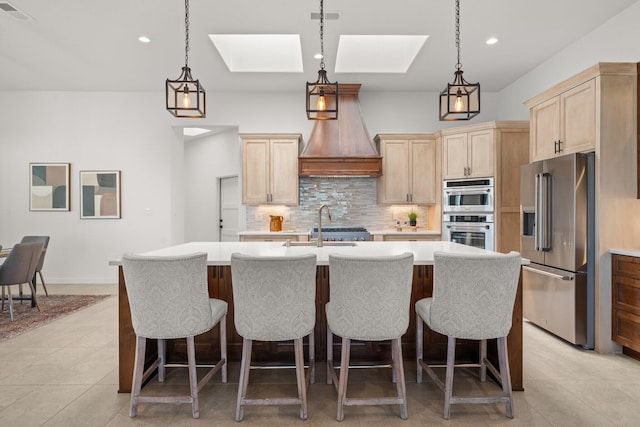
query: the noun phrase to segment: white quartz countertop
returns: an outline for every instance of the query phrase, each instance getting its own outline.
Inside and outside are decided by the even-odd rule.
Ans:
[[[640,248],[636,248],[632,249],[612,249],[609,251],[613,254],[623,255],[636,257],[640,257]]]
[[[171,256],[188,254],[196,252],[206,252],[208,256],[208,265],[230,265],[231,253],[241,253],[253,256],[290,256],[311,253],[317,254],[317,265],[328,265],[328,255],[334,253],[362,256],[380,256],[397,255],[406,252],[414,253],[414,265],[433,265],[433,253],[438,251],[462,254],[480,254],[493,252],[469,246],[451,242],[433,241],[410,241],[378,242],[370,241],[368,242],[359,242],[354,246],[293,246],[287,247],[281,242],[192,242],[147,252],[141,255],[154,256]],[[109,265],[117,266],[121,264],[121,260],[109,261]],[[523,258],[523,264],[528,264],[529,260]]]

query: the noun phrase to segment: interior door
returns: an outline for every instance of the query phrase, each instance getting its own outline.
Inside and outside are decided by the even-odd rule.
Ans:
[[[220,198],[219,203],[220,211],[219,216],[220,220],[219,229],[219,241],[223,242],[234,241],[238,241],[238,230],[239,203],[238,176],[219,178],[219,192]]]

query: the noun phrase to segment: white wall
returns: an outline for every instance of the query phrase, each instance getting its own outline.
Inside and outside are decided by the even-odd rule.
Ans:
[[[184,184],[185,204],[185,241],[219,241],[219,197],[218,178],[232,176],[241,176],[241,147],[237,127],[221,133],[185,142],[185,180]],[[239,195],[238,200],[242,200]]]
[[[529,113],[523,102],[544,91],[550,87],[600,62],[640,62],[640,46],[638,42],[640,38],[640,1],[639,1],[571,45],[541,64],[500,92],[497,102],[499,106],[497,113],[501,120],[529,120]]]
[[[144,251],[183,241],[183,228],[174,226],[176,218],[182,220],[181,198],[175,188],[183,170],[182,143],[167,123],[165,110],[151,105],[162,105],[163,97],[159,94],[70,93],[4,92],[0,96],[0,222],[0,243],[8,247],[19,241],[23,235],[50,235],[51,239],[43,271],[46,281],[53,283],[114,283],[117,278],[116,269],[107,265],[109,260],[119,258],[124,251]],[[79,212],[79,170],[118,169],[122,171],[122,219],[81,220]],[[71,212],[29,212],[29,162],[71,162],[70,197]],[[152,215],[143,214],[147,207]]]

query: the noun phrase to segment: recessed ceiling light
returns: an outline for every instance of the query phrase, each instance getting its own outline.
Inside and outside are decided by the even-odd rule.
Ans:
[[[498,41],[498,39],[494,37],[490,37],[492,38],[487,39],[486,44],[491,45],[496,44]]]
[[[184,128],[183,129],[183,135],[188,136],[197,136],[212,131],[209,129],[200,128],[194,127],[186,127]]]
[[[222,57],[229,70],[234,72],[303,72],[301,43],[299,34],[209,34],[210,39]]]
[[[150,43],[151,39],[149,37],[145,36],[141,36],[137,39],[141,42],[144,43]]]
[[[321,53],[316,53],[314,56],[315,59],[322,59],[322,57],[323,57]]]
[[[413,62],[417,54],[427,39],[429,35],[340,35],[337,53],[335,72],[360,73],[406,73]]]

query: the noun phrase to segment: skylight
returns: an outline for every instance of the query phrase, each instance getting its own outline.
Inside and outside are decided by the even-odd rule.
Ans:
[[[340,35],[337,53],[335,72],[340,73],[406,73],[421,48],[427,39],[429,35]]]
[[[299,34],[209,34],[210,39],[220,54],[228,68],[232,72],[303,72],[302,54]]]
[[[184,128],[183,129],[183,135],[188,136],[197,136],[212,131],[209,129],[200,128],[194,127],[186,127]]]

